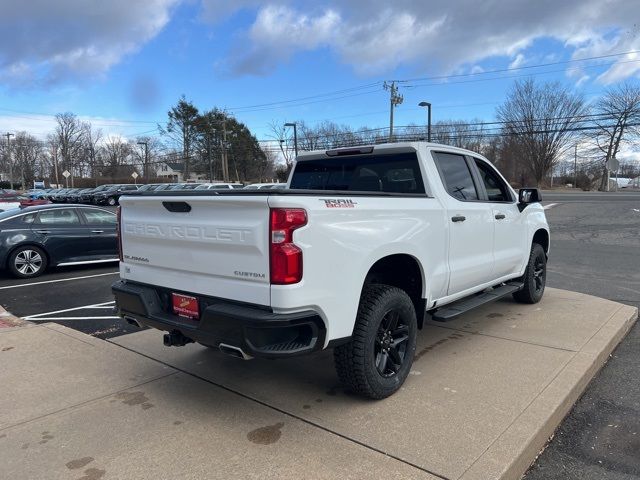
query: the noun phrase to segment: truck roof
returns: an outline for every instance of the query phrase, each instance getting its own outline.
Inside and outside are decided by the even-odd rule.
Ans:
[[[300,153],[295,160],[300,161],[331,157],[338,157],[348,155],[370,154],[374,152],[380,154],[399,152],[415,151],[425,147],[435,148],[465,154],[472,154],[476,156],[483,156],[476,152],[448,145],[431,142],[421,141],[413,142],[400,142],[375,144],[341,147],[334,149],[309,151]]]

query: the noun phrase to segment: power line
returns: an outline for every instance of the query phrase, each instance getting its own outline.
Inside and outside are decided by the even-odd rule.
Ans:
[[[439,80],[464,77],[484,75],[494,73],[500,73],[551,66],[587,61],[626,55],[640,53],[640,50],[630,50],[630,51],[604,55],[580,58],[582,59],[574,59],[533,65],[505,68],[507,69],[499,69],[488,71],[468,73],[425,77],[419,77],[408,79],[397,80],[397,82],[402,83],[417,81],[432,80]]]
[[[632,60],[620,62],[613,62],[605,64],[589,65],[575,67],[571,67],[564,69],[550,70],[542,72],[531,73],[519,75],[514,75],[498,77],[484,78],[447,82],[421,83],[413,85],[403,85],[402,88],[414,88],[426,86],[444,86],[460,84],[474,83],[517,78],[530,77],[555,73],[577,70],[612,66],[615,65],[640,62],[640,58],[635,60]]]

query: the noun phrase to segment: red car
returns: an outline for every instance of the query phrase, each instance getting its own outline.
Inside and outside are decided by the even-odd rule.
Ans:
[[[21,196],[17,197],[20,204],[20,208],[50,204],[51,202],[45,198],[34,198],[21,195]]]
[[[15,198],[18,194],[15,190],[7,189],[0,189],[0,200],[8,201],[11,200],[15,200]]]

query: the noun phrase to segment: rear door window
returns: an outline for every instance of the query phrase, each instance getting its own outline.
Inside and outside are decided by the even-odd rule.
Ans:
[[[107,225],[114,226],[116,223],[116,216],[112,213],[97,209],[82,209],[81,212],[84,217],[87,224],[92,225]]]
[[[473,201],[479,199],[478,193],[474,183],[472,175],[464,156],[456,154],[438,152],[434,152],[434,159],[446,189],[451,196],[462,201]]]
[[[297,163],[291,180],[290,189],[296,189],[349,191],[358,192],[383,192],[403,194],[424,194],[425,190],[416,153],[412,152],[381,155],[351,156],[326,158],[314,160],[302,160]]]
[[[50,210],[42,211],[38,213],[38,217],[35,223],[40,225],[61,226],[69,226],[80,225],[80,220],[75,210],[73,209],[54,209]]]

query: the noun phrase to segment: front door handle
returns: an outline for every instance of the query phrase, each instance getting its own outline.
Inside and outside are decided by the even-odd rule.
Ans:
[[[457,215],[455,216],[454,216],[450,219],[454,222],[462,222],[466,220],[466,217],[461,215]]]
[[[500,214],[496,214],[495,217],[496,220],[501,220],[506,218],[506,215],[504,214],[498,213]]]
[[[102,230],[93,230],[90,232],[97,234],[104,233],[104,231]]]
[[[37,233],[42,234],[48,234],[52,232],[48,230],[47,230],[36,230]]]

